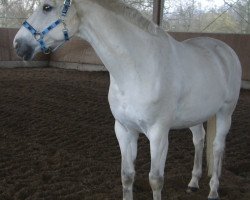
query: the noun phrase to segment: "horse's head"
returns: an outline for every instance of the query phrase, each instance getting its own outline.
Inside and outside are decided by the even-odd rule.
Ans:
[[[54,50],[76,33],[78,31],[79,21],[76,13],[76,9],[72,3],[71,5],[71,0],[43,0],[42,2],[31,16],[24,23],[16,35],[13,44],[16,50],[17,54],[25,60],[30,60],[39,52],[49,53]]]

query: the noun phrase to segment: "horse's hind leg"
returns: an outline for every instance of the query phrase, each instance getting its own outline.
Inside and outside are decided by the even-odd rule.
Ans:
[[[116,120],[115,126],[115,130],[116,134],[119,144],[121,152],[122,159],[121,174],[123,189],[123,200],[132,200],[133,198],[133,185],[135,173],[134,164],[137,154],[137,143],[139,134],[130,130],[129,130],[124,127],[117,121]]]
[[[197,191],[199,189],[199,185],[198,183],[200,178],[202,174],[202,161],[203,151],[204,145],[205,131],[203,127],[203,123],[198,125],[190,128],[191,132],[192,130],[193,138],[193,142],[195,147],[195,151],[194,164],[192,174],[192,178],[189,184],[188,183],[188,187],[187,191],[188,193]]]
[[[213,144],[213,166],[212,177],[210,181],[210,193],[208,197],[209,200],[218,200],[219,198],[218,192],[219,184],[219,178],[221,174],[222,161],[225,145],[225,141],[231,125],[231,121],[232,109],[227,109],[228,106],[224,106],[216,115],[216,135]]]

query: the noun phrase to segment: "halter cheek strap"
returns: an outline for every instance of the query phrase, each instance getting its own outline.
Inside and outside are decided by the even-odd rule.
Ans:
[[[54,51],[70,39],[69,37],[68,30],[64,21],[63,18],[66,17],[68,11],[71,5],[71,0],[65,0],[61,15],[61,17],[41,32],[38,31],[34,28],[26,21],[24,21],[23,25],[26,29],[30,31],[30,32],[34,37],[40,45],[41,51],[46,54],[48,54]],[[59,24],[63,24],[63,28],[64,27],[62,31],[64,36],[64,41],[55,48],[53,50],[49,47],[47,47],[46,42],[45,44],[44,38],[48,33],[59,25]]]
[[[71,5],[71,0],[65,0],[64,3],[63,9],[62,12],[62,16],[65,17],[66,17],[68,11]]]

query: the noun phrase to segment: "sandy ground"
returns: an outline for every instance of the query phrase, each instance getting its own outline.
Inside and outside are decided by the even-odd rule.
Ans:
[[[91,73],[44,68],[45,69],[0,69],[0,200],[95,200],[122,199],[120,176],[120,156],[119,147],[113,129],[114,120],[111,114],[107,100],[109,81],[108,74],[103,72]],[[242,90],[237,108],[233,117],[233,123],[228,139],[220,190],[221,200],[250,200],[250,91]],[[174,200],[206,200],[209,190],[206,169],[204,161],[204,174],[200,183],[201,190],[191,195],[184,193],[191,176],[194,151],[191,134],[187,129],[180,131],[172,131],[170,137],[170,147],[167,161],[165,183],[163,194],[163,199]],[[142,134],[139,140],[139,148],[136,166],[137,174],[134,189],[134,197],[138,200],[144,200],[153,199],[148,181],[148,174],[150,165],[149,152],[149,145],[147,140]]]

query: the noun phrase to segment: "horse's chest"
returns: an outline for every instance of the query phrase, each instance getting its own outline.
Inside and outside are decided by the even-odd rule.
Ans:
[[[109,100],[110,106],[112,113],[116,120],[117,120],[127,128],[132,129],[143,132],[147,132],[148,127],[151,121],[149,115],[150,117],[149,111],[146,109],[145,102],[142,102],[142,99],[139,99],[133,98],[133,95],[125,94],[122,92],[114,90],[110,90],[109,95]]]

